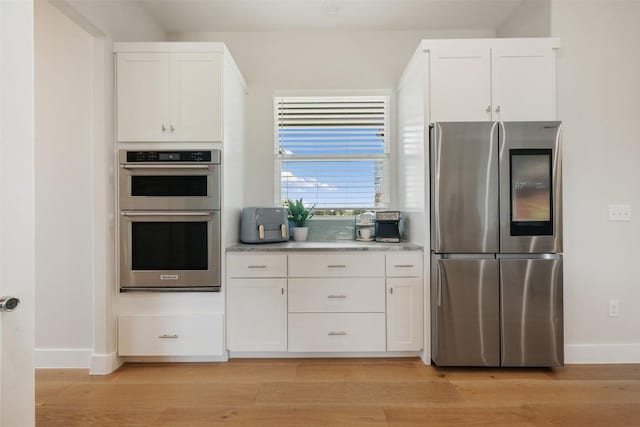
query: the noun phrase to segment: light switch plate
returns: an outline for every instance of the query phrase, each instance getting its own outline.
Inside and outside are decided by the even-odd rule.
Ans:
[[[624,221],[626,222],[631,221],[631,205],[625,204],[609,204],[608,207],[608,221],[613,222],[617,222]]]

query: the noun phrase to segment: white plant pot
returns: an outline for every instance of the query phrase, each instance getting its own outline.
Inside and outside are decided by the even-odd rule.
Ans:
[[[293,227],[293,235],[294,241],[305,241],[307,240],[308,232],[308,227]]]

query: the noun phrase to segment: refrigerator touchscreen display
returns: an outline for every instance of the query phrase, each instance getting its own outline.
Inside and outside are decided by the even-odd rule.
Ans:
[[[551,189],[552,185],[551,166],[552,152],[548,149],[511,149],[510,153],[511,185],[511,235],[520,236],[543,235],[551,235],[553,231],[552,220],[552,196]]]

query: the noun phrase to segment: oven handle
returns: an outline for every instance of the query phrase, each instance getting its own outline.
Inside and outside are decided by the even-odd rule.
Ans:
[[[120,212],[122,216],[134,217],[139,216],[198,216],[196,217],[205,216],[210,216],[213,212],[197,212],[189,211],[185,212],[179,211],[154,211],[146,212],[138,211],[134,212],[128,211]]]
[[[205,164],[201,165],[159,165],[151,164],[131,165],[127,164],[125,165],[121,165],[121,168],[126,169],[195,169],[204,170],[209,169],[210,165]]]

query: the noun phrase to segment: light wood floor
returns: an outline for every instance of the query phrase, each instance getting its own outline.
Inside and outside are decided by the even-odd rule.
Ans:
[[[200,426],[223,425],[268,426],[365,425],[377,426],[442,425],[543,426],[640,426],[640,365],[575,365],[556,370],[529,369],[438,369],[423,365],[418,359],[315,359],[263,360],[234,360],[225,364],[127,364],[110,376],[89,376],[85,370],[39,370],[36,374],[37,421],[39,426]]]

